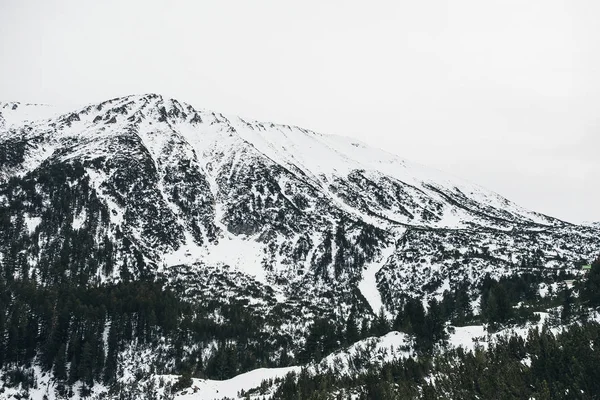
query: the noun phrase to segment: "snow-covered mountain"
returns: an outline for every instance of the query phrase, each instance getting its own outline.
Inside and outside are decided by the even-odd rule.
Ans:
[[[222,368],[221,356],[234,345],[251,359],[232,362],[246,372],[251,366],[286,366],[285,357],[294,356],[298,361],[317,321],[334,321],[334,326],[374,319],[381,308],[386,316],[395,316],[408,296],[425,300],[481,282],[487,274],[496,277],[532,272],[540,274],[562,270],[579,273],[578,266],[596,259],[600,248],[600,227],[596,224],[575,225],[525,209],[489,190],[344,137],[319,134],[299,127],[246,120],[196,108],[176,100],[152,94],[118,98],[65,112],[50,106],[0,102],[0,282],[35,282],[32,288],[96,288],[119,282],[160,282],[188,306],[171,321],[160,304],[143,320],[132,311],[103,310],[98,304],[125,304],[118,286],[111,286],[111,296],[92,298],[88,309],[98,306],[100,316],[83,326],[68,317],[56,317],[67,330],[56,333],[57,343],[71,337],[64,359],[77,360],[70,348],[90,340],[88,330],[102,333],[102,359],[114,375],[117,361],[123,378],[152,373],[169,374],[182,370],[184,362],[197,363],[195,370]],[[27,311],[54,329],[54,306],[36,310]],[[141,310],[160,291],[135,285]],[[61,348],[43,342],[55,375]],[[0,321],[21,321],[15,312],[0,316]],[[165,334],[176,322],[185,335]],[[240,323],[247,332],[243,344],[238,341]],[[45,342],[45,331],[33,339]],[[28,291],[19,292],[27,305]],[[84,371],[69,380],[82,379]],[[77,306],[61,304],[67,311]],[[87,301],[90,293],[78,294]],[[223,372],[229,378],[235,371]]]
[[[299,127],[256,122],[199,109],[172,99],[153,94],[119,98],[52,116],[53,107],[4,102],[0,107],[0,175],[2,179],[0,204],[10,209],[24,236],[37,238],[28,250],[30,273],[56,238],[59,226],[49,226],[53,192],[65,186],[72,194],[63,205],[73,212],[58,222],[74,232],[87,226],[92,243],[112,243],[114,254],[108,267],[102,259],[85,268],[86,278],[98,281],[118,280],[124,272],[137,277],[141,272],[164,274],[175,282],[183,269],[198,277],[193,283],[205,288],[212,270],[223,271],[232,278],[231,292],[238,296],[236,286],[254,286],[273,304],[317,299],[321,308],[358,301],[376,311],[383,304],[391,311],[404,293],[438,292],[467,276],[475,281],[485,273],[511,273],[529,257],[542,266],[568,266],[571,261],[592,257],[600,242],[598,226],[576,226],[525,209],[491,191],[344,137],[319,134]],[[16,200],[25,202],[25,208],[13,207]]]
[[[587,226],[598,228],[600,228],[600,222],[586,221],[582,223],[582,225]]]

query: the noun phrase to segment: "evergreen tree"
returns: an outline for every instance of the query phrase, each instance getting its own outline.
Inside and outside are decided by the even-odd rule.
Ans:
[[[382,336],[386,334],[391,330],[390,325],[385,313],[383,306],[382,306],[379,311],[375,320],[372,327],[371,327],[373,335],[378,336]]]
[[[356,312],[353,306],[352,309],[346,321],[345,330],[345,339],[346,344],[350,344],[354,343],[359,340],[360,335],[357,324],[356,317]]]
[[[570,322],[573,312],[574,302],[575,300],[572,293],[572,289],[565,287],[564,292],[563,290],[564,296],[561,313],[561,323],[566,324]]]
[[[60,381],[66,381],[67,377],[66,356],[66,348],[65,344],[62,344],[58,352],[54,362],[54,368],[53,370],[55,378]]]
[[[589,306],[594,307],[600,306],[600,257],[592,265],[592,267],[585,278],[583,287],[581,297],[585,304]]]

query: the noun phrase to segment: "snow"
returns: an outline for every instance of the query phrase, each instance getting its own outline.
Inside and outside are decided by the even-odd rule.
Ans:
[[[307,176],[325,189],[334,176],[346,176],[351,172],[357,170],[373,171],[421,189],[434,197],[440,196],[425,185],[433,183],[437,187],[441,186],[452,192],[459,190],[464,194],[478,202],[498,209],[507,210],[524,218],[539,223],[548,223],[546,217],[529,211],[488,190],[439,171],[410,162],[395,155],[342,136],[320,134],[297,127],[243,121],[237,117],[228,118],[240,137],[251,144],[260,152],[281,165],[298,167]],[[452,227],[461,222],[460,215],[449,213],[444,215],[444,226]]]
[[[447,291],[451,291],[450,279],[449,278],[445,278],[440,288],[436,290],[436,294],[435,296],[436,300],[441,302],[443,300],[444,292]]]
[[[581,225],[590,227],[595,228],[600,228],[600,221],[585,221],[581,223]]]
[[[455,332],[450,335],[448,342],[453,347],[462,347],[467,350],[473,350],[475,347],[475,343],[474,339],[484,337],[486,336],[486,331],[483,325],[476,325],[472,326],[456,327],[454,328]]]
[[[174,124],[174,129],[182,135],[200,157],[207,172],[218,168],[218,163],[228,158],[224,155],[233,153],[235,157],[244,149],[252,148],[251,152],[257,153],[293,171],[301,171],[303,179],[318,187],[340,208],[368,222],[382,225],[382,220],[366,214],[348,205],[329,189],[336,178],[345,178],[352,172],[359,170],[365,171],[371,178],[386,177],[410,187],[422,195],[446,203],[441,222],[430,224],[438,227],[463,227],[474,220],[469,211],[447,203],[446,199],[428,185],[453,194],[461,193],[482,205],[508,211],[523,219],[543,224],[548,224],[547,218],[522,208],[493,192],[439,171],[406,161],[397,156],[379,149],[373,148],[346,137],[321,134],[297,127],[243,120],[237,117],[218,117],[213,113],[203,111],[202,116],[205,123],[200,125],[185,123]],[[405,215],[385,209],[383,213],[387,218],[410,224]],[[423,221],[416,221],[421,224],[429,224]],[[235,165],[241,160],[235,158]]]
[[[73,220],[72,227],[74,230],[78,230],[82,228],[85,223],[86,219],[86,212],[84,208],[79,214],[75,216]]]
[[[21,399],[40,400],[57,400],[55,389],[56,383],[52,374],[47,372],[43,372],[40,366],[35,365],[32,367],[34,378],[36,384],[29,388],[27,397],[23,395],[22,385],[15,387],[5,386],[0,374],[0,388],[3,388],[0,394],[0,399],[15,400]],[[108,388],[102,384],[96,383],[91,389],[91,398],[98,399],[107,397]],[[70,399],[75,400],[80,400],[79,390],[82,384],[78,382],[73,385],[74,396]]]
[[[393,254],[395,248],[394,246],[390,246],[384,250],[379,260],[375,262],[368,264],[363,272],[363,277],[358,286],[358,288],[369,304],[374,313],[378,313],[383,306],[381,295],[377,286],[376,274],[385,264],[389,257]]]
[[[400,332],[393,331],[381,337],[379,340],[378,346],[383,349],[390,348],[400,348],[406,346],[410,343],[410,339],[408,335]]]
[[[59,108],[45,104],[10,103],[0,103],[0,114],[4,120],[7,128],[14,126],[22,125],[26,123],[40,120],[55,116],[59,114],[61,110]]]
[[[219,169],[219,163],[228,158],[226,154],[232,154],[236,157],[252,153],[269,159],[293,171],[302,171],[302,179],[319,188],[338,206],[368,222],[386,224],[385,219],[377,218],[348,205],[329,190],[331,183],[340,178],[344,179],[352,172],[359,170],[373,178],[382,177],[402,183],[423,196],[440,201],[445,204],[441,222],[435,223],[419,220],[411,221],[397,210],[385,210],[381,213],[388,219],[410,224],[423,224],[438,227],[464,227],[475,218],[469,211],[448,203],[436,190],[457,195],[461,193],[480,204],[509,212],[520,218],[543,224],[552,223],[546,217],[526,210],[490,191],[450,175],[404,160],[398,156],[342,136],[320,134],[299,127],[243,120],[237,117],[228,117],[209,111],[197,111],[189,105],[160,96],[135,95],[112,100],[104,104],[105,108],[90,107],[79,110],[77,114],[80,119],[71,126],[62,124],[56,135],[50,133],[55,143],[67,137],[83,139],[74,151],[66,157],[94,157],[105,155],[101,146],[97,146],[98,137],[112,137],[123,128],[128,129],[128,119],[135,116],[139,121],[135,130],[159,167],[169,154],[167,150],[172,138],[186,142],[187,158],[197,154],[197,160],[208,173]],[[50,122],[44,119],[60,114],[58,108],[48,106],[8,103],[0,103],[0,111],[7,127],[22,124],[27,120],[36,122],[42,128]],[[166,124],[153,123],[159,106],[188,113],[188,120],[174,118]],[[107,110],[125,107],[126,115],[117,114],[115,129],[104,129],[105,123],[97,124],[92,121],[98,116],[106,117]],[[37,149],[27,162],[37,165],[54,151],[51,147],[47,150]],[[200,115],[204,123],[190,123],[192,115]]]
[[[543,298],[547,296],[551,291],[553,294],[557,294],[559,290],[559,282],[555,282],[550,284],[545,283],[541,283],[539,286],[538,290],[538,294]],[[568,288],[572,287],[573,286],[572,282],[571,284],[565,283]]]
[[[389,362],[402,358],[406,358],[415,354],[410,348],[412,340],[409,335],[396,331],[392,331],[381,337],[373,337],[367,338],[353,344],[347,348],[334,353],[326,357],[316,365],[321,369],[328,368],[335,370],[337,375],[346,375],[350,376],[359,372],[354,364],[354,357],[367,357],[367,360],[362,360],[360,369],[365,369],[369,364],[374,365],[381,365],[382,363]],[[317,369],[315,365],[310,365],[309,372],[315,372]]]
[[[481,325],[477,325],[460,327],[453,327],[454,332],[450,334],[448,342],[452,347],[461,347],[467,350],[474,350],[477,345],[485,346],[492,341],[500,337],[514,334],[526,338],[530,329],[535,328],[541,329],[549,313],[541,312],[535,312],[540,318],[539,323],[528,323],[522,326],[511,327],[492,333],[488,333],[485,326]],[[562,328],[552,328],[552,331],[557,332]]]
[[[465,220],[470,220],[469,216],[467,215],[465,211],[461,209],[457,209],[449,207],[445,207],[442,215],[440,220],[432,225],[438,227],[460,227]]]
[[[259,386],[263,380],[282,378],[291,372],[299,372],[301,367],[286,367],[284,368],[262,368],[253,370],[230,379],[221,381],[211,380],[194,379],[191,388],[179,393],[175,398],[177,400],[206,400],[221,399],[226,397],[235,399],[239,398],[238,393],[242,390],[246,391]]]
[[[266,272],[262,266],[264,255],[264,245],[252,238],[239,237],[228,233],[221,237],[216,245],[200,246],[196,244],[192,238],[190,233],[186,232],[186,242],[175,251],[163,254],[163,262],[167,267],[175,265],[186,264],[191,264],[197,262],[201,262],[210,265],[226,265],[236,269],[252,277],[261,283],[268,284]]]
[[[36,217],[26,216],[24,220],[26,226],[29,233],[29,234],[33,234],[34,233],[36,228],[38,227],[42,220],[41,217]]]
[[[412,339],[404,333],[392,331],[383,336],[366,338],[344,349],[329,355],[318,363],[308,365],[309,372],[314,372],[328,368],[335,369],[338,375],[349,375],[359,372],[354,368],[353,358],[366,355],[368,359],[362,362],[363,367],[370,364],[380,364],[415,355],[411,350]],[[281,378],[290,372],[299,372],[301,367],[296,366],[292,367],[268,369],[262,368],[245,373],[225,381],[195,379],[191,388],[184,391],[176,396],[176,400],[206,400],[221,399],[225,397],[236,399],[242,399],[238,394],[241,389],[246,391],[260,386],[262,380]],[[485,326],[481,325],[454,327],[454,332],[450,334],[448,342],[451,347],[461,347],[471,352],[478,346],[486,347],[490,342],[501,336],[514,333],[525,338],[530,328],[536,327],[541,328],[547,315],[546,313],[538,313],[542,319],[536,324],[528,324],[522,327],[510,328],[491,334],[487,333]],[[264,398],[269,399],[269,393]],[[526,358],[523,363],[529,362]]]
[[[267,283],[266,272],[262,266],[262,262],[264,257],[264,248],[262,244],[250,238],[238,237],[231,235],[230,236],[220,239],[218,245],[209,248],[209,252],[204,259],[205,262],[214,264],[221,263],[236,268],[245,273],[253,277],[258,281],[262,283]]]
[[[353,357],[365,353],[369,358],[369,363],[379,364],[397,359],[407,357],[413,353],[406,348],[410,343],[410,337],[404,333],[396,332],[391,332],[381,337],[371,337],[360,341],[344,349],[327,356],[317,364],[311,364],[307,366],[310,372],[327,367],[332,368],[338,368],[338,373],[350,375],[355,372],[353,365]],[[175,400],[209,400],[226,398],[243,399],[237,394],[242,390],[246,391],[259,387],[264,380],[282,378],[291,372],[299,373],[301,369],[300,365],[282,368],[261,368],[242,374],[230,379],[221,381],[216,380],[194,379],[191,387],[177,394]],[[264,398],[269,399],[270,395],[266,394]]]

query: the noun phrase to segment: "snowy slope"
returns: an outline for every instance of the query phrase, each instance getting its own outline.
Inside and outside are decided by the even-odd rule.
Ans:
[[[247,122],[238,118],[233,120],[232,124],[239,135],[268,157],[282,165],[299,169],[313,181],[321,184],[324,188],[337,177],[346,176],[355,171],[365,170],[374,177],[383,176],[417,188],[436,198],[438,194],[431,190],[427,185],[435,185],[450,191],[462,192],[471,199],[484,205],[508,211],[537,223],[547,223],[551,221],[546,217],[526,210],[488,190],[435,170],[404,160],[397,156],[345,137],[320,134],[300,128],[283,125],[266,124],[255,122]],[[460,220],[444,221],[439,226],[455,226]]]
[[[334,190],[341,180],[358,171],[371,180],[398,184],[406,190],[414,191],[415,195],[441,206],[441,210],[428,210],[437,214],[438,220],[433,222],[413,220],[392,210],[384,210],[386,218],[403,223],[433,225],[441,227],[463,227],[477,217],[474,213],[484,207],[512,220],[552,225],[556,221],[526,210],[494,193],[441,172],[412,163],[384,151],[372,148],[349,138],[320,134],[297,127],[250,121],[206,111],[198,111],[183,103],[153,95],[116,99],[67,114],[45,124],[28,120],[41,120],[56,111],[47,106],[20,105],[13,111],[10,103],[2,104],[3,114],[9,126],[29,123],[39,131],[58,125],[58,129],[47,137],[52,141],[85,140],[90,146],[80,146],[65,157],[71,158],[84,156],[90,158],[106,155],[106,147],[93,145],[133,128],[154,159],[162,154],[171,137],[177,135],[189,158],[193,151],[203,168],[218,170],[219,164],[227,160],[225,152],[251,153],[253,157],[267,159],[288,169],[298,177],[317,187],[332,200],[357,215],[365,216],[363,212]],[[462,196],[477,205],[477,208],[449,204],[447,200]],[[156,122],[170,117],[174,118],[161,125]]]
[[[236,399],[241,397],[237,394],[243,391],[247,391],[259,387],[264,380],[282,378],[290,372],[299,372],[301,367],[287,367],[285,368],[275,368],[271,369],[263,368],[254,370],[237,376],[228,380],[220,381],[195,379],[190,389],[184,391],[175,396],[175,400],[210,400],[226,398]]]
[[[9,129],[12,127],[18,128],[28,123],[49,118],[60,114],[60,109],[51,105],[39,104],[33,104],[14,102],[10,102],[6,103],[0,102],[0,128]]]
[[[523,258],[540,251],[544,267],[570,266],[571,260],[592,259],[599,246],[598,226],[578,227],[525,209],[488,190],[348,138],[321,134],[297,127],[250,121],[196,108],[155,94],[122,97],[59,114],[52,107],[6,103],[0,103],[3,125],[0,129],[0,178],[21,178],[26,188],[53,168],[77,174],[62,178],[76,192],[91,187],[95,195],[72,204],[78,214],[72,216],[71,226],[84,231],[95,217],[86,204],[98,200],[108,220],[96,226],[95,238],[127,238],[133,246],[115,245],[117,264],[112,273],[97,272],[101,281],[119,279],[119,264],[126,264],[134,276],[139,272],[131,266],[141,263],[139,254],[152,271],[171,274],[180,264],[228,267],[255,280],[257,284],[271,286],[280,302],[293,295],[315,300],[332,291],[331,300],[313,302],[323,312],[335,306],[337,313],[346,314],[350,307],[336,307],[340,301],[344,304],[358,303],[375,313],[382,305],[392,312],[404,293],[423,294],[422,288],[436,292],[444,281],[452,284],[466,278],[476,282],[484,273],[510,274]],[[21,217],[26,221],[38,221],[26,230],[33,236],[47,225],[38,220],[45,212],[43,207]],[[1,196],[0,201],[24,195],[19,191]],[[49,233],[48,244],[55,239]]]
[[[562,261],[589,256],[597,249],[597,225],[582,229],[525,209],[488,190],[348,138],[321,134],[297,127],[250,121],[196,108],[155,94],[122,97],[59,114],[53,107],[1,102],[3,126],[0,137],[5,154],[0,169],[2,178],[33,176],[53,165],[83,167],[84,177],[73,178],[69,185],[81,185],[86,178],[110,216],[109,224],[100,227],[97,236],[117,237],[123,233],[156,271],[166,271],[179,264],[200,264],[231,267],[255,279],[260,284],[273,285],[281,301],[293,291],[309,298],[329,289],[342,293],[357,285],[372,312],[382,306],[394,308],[394,296],[408,287],[415,292],[433,280],[450,280],[456,269],[447,254],[459,252],[463,257],[476,248],[487,248],[504,270],[538,247],[549,261],[558,255]],[[425,275],[408,272],[424,263],[431,266]],[[73,227],[86,228],[85,222],[74,215]],[[467,260],[471,280],[478,266]],[[566,241],[559,249],[545,244],[551,241]],[[100,275],[102,280],[119,279],[116,273],[111,276]],[[116,259],[126,260],[133,255],[123,254]]]

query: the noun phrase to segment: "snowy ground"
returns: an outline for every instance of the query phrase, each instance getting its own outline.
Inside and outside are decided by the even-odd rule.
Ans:
[[[354,370],[353,359],[362,354],[366,356],[369,363],[381,363],[414,355],[410,348],[411,340],[408,335],[398,332],[391,332],[379,338],[372,337],[362,340],[345,349],[330,355],[324,359],[318,364],[318,368],[336,368],[340,374],[346,374]],[[225,381],[205,380],[195,379],[192,387],[176,396],[176,400],[210,400],[228,397],[236,399],[244,399],[237,394],[242,390],[246,391],[260,386],[263,380],[283,377],[290,372],[299,372],[302,367],[296,366],[287,368],[265,369],[257,369]],[[485,347],[499,337],[514,333],[526,338],[529,329],[536,327],[541,328],[549,313],[536,313],[540,315],[539,323],[506,329],[492,334],[487,333],[485,326],[481,325],[458,327],[454,327],[454,332],[450,334],[448,342],[451,347],[462,347],[467,350],[473,350],[478,346]],[[309,366],[309,370],[315,371],[317,366]],[[593,319],[600,321],[600,315],[596,315]],[[270,398],[268,393],[264,398]],[[558,331],[563,328],[552,329]]]
[[[313,373],[318,369],[322,370],[328,367],[336,370],[340,374],[351,374],[355,371],[354,358],[359,357],[363,359],[364,364],[380,364],[394,359],[406,357],[412,354],[407,348],[410,342],[410,338],[406,334],[398,332],[391,332],[381,337],[373,337],[362,340],[341,351],[331,354],[316,365],[311,365],[307,368]],[[176,400],[209,400],[226,398],[243,399],[246,398],[238,395],[242,390],[247,391],[259,387],[264,380],[282,378],[290,372],[300,372],[301,366],[295,366],[284,368],[263,368],[254,370],[224,381],[195,379],[191,387],[181,392],[176,396]],[[260,398],[271,398],[268,393]]]
[[[33,372],[37,383],[36,387],[29,388],[27,397],[23,397],[23,391],[21,386],[13,387],[7,387],[2,391],[0,391],[0,399],[13,400],[23,399],[36,400],[56,400],[55,383],[51,374],[44,372],[42,372],[40,366],[33,366]],[[105,386],[99,384],[95,384],[91,391],[91,398],[96,399],[100,399],[105,398],[108,390]],[[73,387],[73,391],[75,395],[72,399],[77,400],[81,398],[78,394],[81,384],[77,382]],[[0,375],[0,388],[4,386],[4,383]]]
[[[176,400],[207,400],[220,399],[225,397],[232,398],[239,398],[238,393],[242,390],[247,391],[260,385],[262,381],[277,378],[281,378],[291,372],[299,372],[301,367],[288,367],[286,368],[276,368],[270,369],[264,368],[253,370],[230,379],[221,381],[195,379],[190,389],[185,390],[176,396]]]
[[[394,253],[395,247],[391,246],[384,250],[379,261],[369,264],[363,272],[363,278],[359,284],[358,287],[362,294],[368,302],[373,312],[377,314],[383,305],[380,292],[377,286],[377,282],[376,275],[386,262],[390,256]]]

